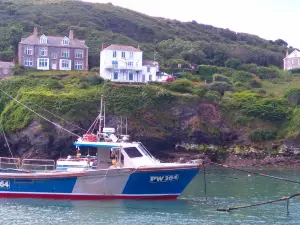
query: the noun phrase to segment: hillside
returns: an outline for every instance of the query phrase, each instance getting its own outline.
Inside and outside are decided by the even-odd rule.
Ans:
[[[253,63],[264,66],[274,65],[281,67],[286,48],[288,44],[282,40],[271,41],[263,39],[257,36],[243,33],[237,33],[228,29],[223,29],[194,22],[183,22],[161,18],[155,18],[127,9],[108,4],[96,4],[78,1],[54,0],[28,0],[24,1],[18,0],[0,0],[0,60],[11,60],[17,53],[17,45],[21,37],[29,35],[32,31],[34,26],[38,26],[40,31],[48,35],[67,35],[69,29],[73,29],[77,38],[86,39],[90,50],[90,67],[99,66],[99,50],[103,43],[107,45],[113,43],[129,44],[135,46],[140,45],[146,58],[153,59],[154,50],[158,53],[156,57],[167,70],[172,63],[172,59],[183,59],[193,65],[206,64],[224,66],[225,61],[229,58],[238,58],[243,63]]]

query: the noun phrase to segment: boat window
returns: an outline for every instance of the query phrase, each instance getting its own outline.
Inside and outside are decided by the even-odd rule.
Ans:
[[[140,152],[136,147],[126,147],[128,148],[124,148],[124,150],[130,158],[132,158],[143,157],[143,156]]]
[[[139,144],[138,147],[143,151],[145,155],[150,156],[148,157],[153,158],[153,156],[151,154],[143,145]]]

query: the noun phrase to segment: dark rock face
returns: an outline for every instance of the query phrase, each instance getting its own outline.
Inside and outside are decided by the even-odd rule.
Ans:
[[[161,112],[167,114],[167,119],[171,120],[171,125],[165,126],[163,122],[158,119],[152,122],[151,128],[156,128],[161,132],[159,136],[152,132],[148,132],[150,128],[142,127],[138,127],[139,120],[131,117],[128,121],[128,132],[134,141],[140,141],[154,154],[158,155],[162,150],[171,149],[174,151],[176,144],[184,143],[195,144],[218,145],[220,146],[232,144],[238,137],[238,133],[230,130],[222,119],[221,113],[218,107],[212,103],[194,102],[190,104],[172,106],[167,112]],[[15,157],[30,158],[47,158],[56,159],[61,156],[75,153],[73,143],[77,138],[66,132],[45,121],[32,121],[27,127],[20,131],[8,135],[13,153]],[[106,126],[117,128],[120,124],[119,118],[115,116],[108,116],[106,119]],[[80,136],[84,133],[81,130],[63,126]],[[125,122],[123,119],[123,135],[125,132]],[[121,132],[119,127],[118,132]]]

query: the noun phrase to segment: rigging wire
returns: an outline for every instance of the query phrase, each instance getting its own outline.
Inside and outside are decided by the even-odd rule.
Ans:
[[[35,114],[40,117],[57,127],[79,138],[81,137],[76,134],[63,127],[58,124],[53,122],[45,117],[36,112],[24,104],[19,101],[15,98],[4,91],[0,88],[1,93],[2,92],[7,96],[21,105],[27,109]]]
[[[86,131],[86,130],[72,123],[57,115],[56,115],[53,113],[45,109],[37,104],[34,103],[30,101],[28,101],[29,103],[34,105],[38,107],[47,112],[55,117],[60,119],[69,124],[77,128],[83,130],[81,131]]]
[[[0,125],[2,132],[4,138],[10,152],[12,159],[13,157],[13,156],[9,143],[3,128],[2,123],[0,123]]]

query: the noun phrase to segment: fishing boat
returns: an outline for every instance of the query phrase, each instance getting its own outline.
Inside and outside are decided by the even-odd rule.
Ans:
[[[34,198],[57,199],[87,200],[130,199],[176,199],[184,190],[200,170],[200,164],[194,161],[187,163],[162,163],[151,154],[142,143],[130,141],[129,135],[117,134],[114,128],[105,127],[105,105],[102,96],[101,101],[100,113],[86,134],[78,138],[74,145],[79,153],[81,148],[87,147],[96,149],[97,153],[95,158],[87,157],[83,159],[70,157],[66,159],[60,160],[53,164],[53,160],[41,160],[41,166],[46,166],[44,170],[31,169],[29,167],[37,164],[38,159],[32,160],[19,160],[7,159],[8,164],[16,164],[17,169],[12,167],[0,170],[0,197],[15,198]],[[54,167],[54,169],[47,169],[50,167]]]

